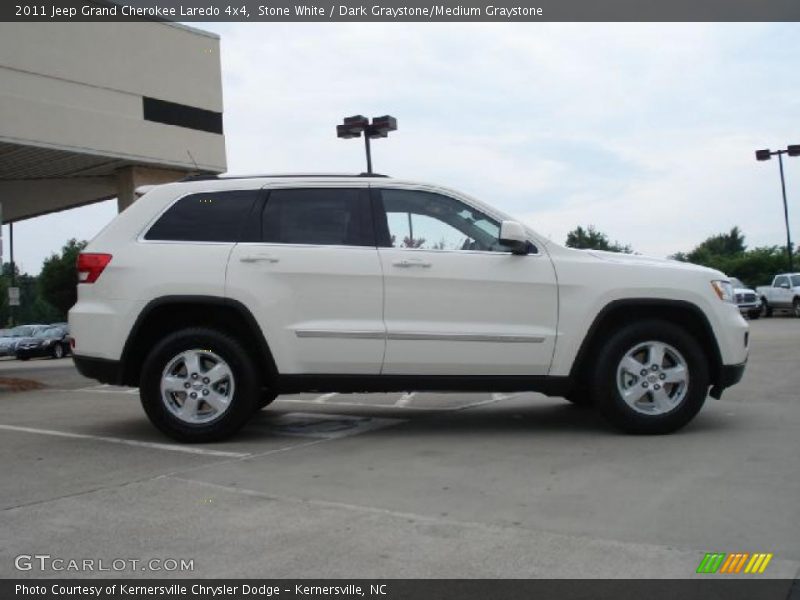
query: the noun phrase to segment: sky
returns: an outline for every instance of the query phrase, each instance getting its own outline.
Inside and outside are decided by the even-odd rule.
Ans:
[[[442,184],[464,191],[517,217],[543,235],[561,244],[573,227],[591,225],[642,253],[661,257],[690,249],[707,237],[739,225],[751,247],[786,243],[777,160],[756,163],[753,151],[800,142],[800,24],[569,24],[311,23],[305,24],[207,23],[200,26],[221,35],[225,131],[229,173],[312,172],[359,172],[365,169],[362,140],[339,140],[333,127],[345,116],[392,114],[400,129],[373,144],[374,170],[393,176]],[[24,272],[37,273],[43,260],[72,237],[90,239],[116,214],[116,202],[109,201],[15,224],[15,258]],[[800,237],[800,158],[785,160],[791,222],[795,244]],[[8,226],[4,226],[4,257],[8,257]]]

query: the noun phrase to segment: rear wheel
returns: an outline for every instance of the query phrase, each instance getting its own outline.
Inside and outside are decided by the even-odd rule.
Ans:
[[[260,382],[250,357],[239,341],[216,330],[204,328],[190,328],[171,334],[157,344],[145,361],[140,380],[140,398],[146,413],[155,426],[170,437],[183,442],[207,442],[225,439],[237,432],[248,420],[257,406],[259,396]]]
[[[628,325],[612,336],[605,345],[597,364],[594,376],[595,404],[607,419],[624,431],[640,434],[662,434],[676,431],[688,423],[698,412],[704,404],[709,384],[708,365],[703,351],[698,341],[684,330],[670,323],[654,320]]]

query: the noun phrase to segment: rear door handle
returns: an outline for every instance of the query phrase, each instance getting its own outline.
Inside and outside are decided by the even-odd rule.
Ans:
[[[275,263],[279,262],[279,258],[269,254],[255,254],[251,255],[244,255],[240,257],[240,262],[247,263],[264,262]]]
[[[393,262],[393,266],[404,268],[416,267],[427,268],[431,267],[432,263],[424,261],[420,259],[405,259]]]

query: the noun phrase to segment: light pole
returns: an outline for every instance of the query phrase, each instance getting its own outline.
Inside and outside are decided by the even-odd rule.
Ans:
[[[787,250],[789,266],[789,271],[793,271],[793,255],[789,221],[785,181],[782,157],[785,153],[789,156],[800,156],[800,145],[788,145],[787,148],[783,150],[772,151],[768,149],[758,150],[755,152],[757,161],[764,161],[769,160],[773,155],[777,155],[779,160],[779,168],[781,183],[786,231],[787,241]]]
[[[366,157],[367,163],[367,173],[372,175],[372,162],[370,140],[383,137],[388,137],[389,132],[397,130],[397,119],[389,115],[373,118],[371,125],[368,118],[361,115],[344,118],[342,125],[337,125],[337,137],[347,139],[359,137],[364,133]]]

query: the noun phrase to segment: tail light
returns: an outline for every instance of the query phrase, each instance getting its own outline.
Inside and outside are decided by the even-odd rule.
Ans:
[[[99,277],[112,258],[112,254],[96,253],[79,253],[77,262],[78,279],[79,283],[94,283]]]

